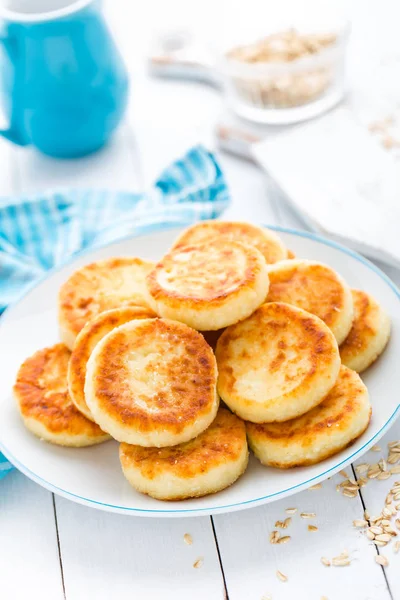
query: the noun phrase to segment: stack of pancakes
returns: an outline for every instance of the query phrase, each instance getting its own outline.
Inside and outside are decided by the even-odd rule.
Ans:
[[[88,446],[113,438],[120,442],[120,457],[123,473],[134,488],[155,498],[167,500],[201,496],[222,490],[237,480],[248,466],[248,445],[263,464],[283,468],[317,463],[350,444],[367,428],[372,413],[367,389],[359,375],[381,354],[390,336],[389,318],[373,298],[361,290],[350,290],[344,280],[326,264],[296,258],[274,232],[244,223],[210,221],[197,224],[186,230],[157,265],[131,256],[95,262],[76,271],[63,285],[59,294],[59,320],[62,343],[36,352],[21,365],[14,390],[23,421],[29,430],[46,441],[65,446]]]

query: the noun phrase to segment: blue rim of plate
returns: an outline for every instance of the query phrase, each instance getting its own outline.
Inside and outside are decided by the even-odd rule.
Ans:
[[[211,514],[231,510],[238,510],[242,507],[262,504],[275,497],[285,497],[296,490],[301,491],[317,480],[324,480],[331,474],[339,471],[342,466],[349,464],[368,450],[373,444],[378,439],[383,435],[400,415],[400,403],[391,416],[378,432],[358,450],[348,457],[322,473],[294,486],[285,489],[262,497],[235,503],[208,508],[182,509],[165,510],[161,509],[141,509],[104,503],[69,492],[50,483],[28,469],[17,460],[0,441],[0,450],[13,465],[24,474],[50,491],[86,505],[92,505],[99,508],[113,510],[121,513],[136,514],[146,514],[170,516],[175,514],[196,515],[203,513]],[[273,225],[261,225],[274,231],[291,234],[318,242],[335,249],[357,260],[379,276],[390,287],[400,302],[400,290],[385,273],[370,261],[354,251],[336,242],[314,233]],[[127,236],[106,244],[90,248],[76,254],[68,261],[48,271],[25,290],[23,294],[4,311],[3,316],[23,300],[31,290],[60,270],[77,259],[98,250],[141,236],[140,234],[136,236]],[[162,230],[177,228],[175,223],[175,227],[166,227]],[[147,231],[143,238],[152,233]]]

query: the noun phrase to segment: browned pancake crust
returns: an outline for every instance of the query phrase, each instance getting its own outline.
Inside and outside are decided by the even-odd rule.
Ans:
[[[226,462],[238,460],[243,451],[243,447],[246,443],[246,432],[244,422],[234,415],[228,409],[220,408],[214,421],[207,429],[196,438],[188,442],[171,447],[161,448],[148,448],[122,443],[120,447],[120,459],[124,468],[133,467],[140,470],[141,474],[147,479],[153,479],[158,476],[170,472],[183,479],[189,479],[206,472]]]
[[[180,433],[203,414],[208,414],[215,402],[217,370],[214,354],[201,334],[181,323],[162,319],[144,320],[137,329],[133,341],[131,334],[122,327],[109,334],[106,345],[96,364],[96,379],[93,386],[97,401],[102,411],[114,419],[142,432],[152,431],[154,427],[162,425],[164,429],[174,433]],[[136,352],[149,343],[149,337],[153,343],[161,343],[165,354],[165,362],[158,359],[156,367],[152,361],[140,371],[143,377],[152,380],[156,369],[158,375],[165,376],[169,383],[169,389],[159,389],[150,397],[144,398],[148,407],[151,403],[160,410],[151,414],[137,403],[141,396],[132,397],[132,389],[127,382],[131,376],[127,369],[126,360],[126,353],[132,346]],[[168,352],[167,347],[180,347],[184,350],[180,358]]]
[[[155,301],[160,300],[167,303],[169,307],[179,308],[185,306],[192,308],[205,306],[210,307],[224,306],[226,298],[237,296],[247,289],[252,289],[255,281],[261,272],[261,266],[257,256],[252,248],[239,243],[221,240],[213,243],[213,250],[211,254],[209,245],[187,246],[170,252],[157,264],[147,277],[148,290]],[[173,277],[173,282],[182,283],[181,291],[170,289],[160,285],[159,280],[160,273],[168,274],[180,264],[182,264],[182,271]],[[246,266],[243,272],[239,270],[236,259],[238,252],[246,255]],[[192,292],[186,291],[186,281],[190,281],[194,275],[196,282]],[[188,261],[176,260],[180,255],[191,255]],[[218,254],[218,260],[211,263],[212,257]]]
[[[276,303],[265,303],[246,320],[227,328],[219,339],[216,354],[219,372],[219,379],[223,384],[224,389],[229,395],[235,393],[236,378],[233,370],[229,363],[232,359],[232,350],[234,346],[234,342],[243,336],[243,328],[247,323],[251,323],[251,336],[255,336],[259,344],[259,360],[262,361],[263,354],[267,352],[271,340],[278,336],[282,338],[275,359],[266,365],[272,375],[282,368],[282,364],[286,359],[287,344],[284,340],[286,332],[291,333],[291,321],[293,317],[293,306],[278,302]],[[309,367],[307,372],[301,374],[302,379],[296,393],[301,396],[303,388],[307,389],[309,381],[317,369],[317,365],[330,364],[336,348],[332,346],[332,340],[328,333],[322,330],[312,315],[303,314],[295,316],[304,331],[304,338],[298,340],[297,344],[291,343],[290,350],[293,355],[307,355]],[[244,349],[242,359],[250,359],[251,355]],[[291,379],[290,374],[286,374],[285,379],[289,384]]]
[[[153,265],[140,259],[128,257],[117,257],[91,263],[75,272],[62,286],[59,293],[59,317],[61,323],[66,322],[69,328],[76,336],[87,322],[102,312],[122,306],[136,305],[148,307],[142,295],[137,293],[137,289],[134,280],[131,289],[127,288],[127,293],[116,300],[115,296],[108,294],[108,290],[104,290],[104,280],[112,271],[115,276],[119,273],[122,284],[126,287],[129,282],[129,270],[142,266],[148,273]]]
[[[251,245],[257,248],[265,258],[266,262],[270,264],[286,258],[287,252],[282,242],[275,233],[267,229],[262,229],[248,223],[238,222],[211,221],[205,221],[187,229],[178,239],[174,245],[173,249],[206,243],[214,245],[217,240],[223,238],[232,241],[240,242]]]
[[[330,328],[336,322],[338,313],[344,302],[344,291],[337,278],[336,273],[323,265],[315,264],[304,273],[301,268],[295,266],[291,269],[279,272],[269,271],[270,286],[267,298],[267,302],[283,302],[294,305],[320,317]]]
[[[340,352],[343,362],[350,361],[370,348],[372,342],[378,333],[377,325],[381,323],[381,316],[380,318],[381,309],[379,305],[364,291],[353,289],[352,292],[354,307],[354,319],[352,328],[349,334],[340,347]],[[370,357],[369,363],[373,362],[376,358],[376,354]]]
[[[342,366],[340,372],[338,382],[320,404],[302,416],[280,423],[274,423],[256,424],[247,422],[246,427],[249,433],[253,432],[261,439],[279,440],[283,448],[290,443],[297,442],[304,449],[315,443],[315,439],[334,427],[338,432],[347,430],[351,419],[359,405],[358,401],[359,395],[364,393],[365,386],[357,375],[358,383],[355,381],[355,372]],[[333,450],[328,448],[326,452],[319,455],[317,460],[305,460],[281,463],[272,461],[267,464],[271,466],[283,469],[315,464],[337,453],[344,448],[350,446],[353,441]],[[345,399],[345,403],[340,410],[334,411],[339,399]],[[369,420],[364,429],[359,433],[357,437],[361,436],[369,425]],[[372,410],[370,407],[369,415],[371,419]]]
[[[14,387],[14,393],[19,405],[22,416],[27,419],[34,419],[38,421],[50,432],[54,434],[65,434],[69,436],[82,435],[89,437],[106,439],[108,436],[94,423],[82,415],[76,408],[70,398],[67,387],[67,371],[70,352],[63,344],[57,344],[51,347],[40,350],[26,360],[20,367]]]
[[[105,311],[86,324],[84,329],[76,342],[69,361],[68,376],[68,383],[70,392],[75,404],[79,410],[83,403],[84,412],[88,410],[90,417],[90,412],[86,404],[84,393],[84,389],[87,363],[96,343],[112,330],[128,321],[135,319],[153,318],[156,315],[149,309],[141,307],[132,306],[116,310]]]

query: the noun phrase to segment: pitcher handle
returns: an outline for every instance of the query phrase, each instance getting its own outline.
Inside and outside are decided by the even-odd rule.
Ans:
[[[0,129],[0,136],[8,140],[17,145],[24,146],[28,145],[29,143],[25,136],[23,136],[19,130],[15,121],[16,108],[13,104],[11,118],[9,127],[5,129]],[[0,43],[3,47],[7,56],[12,62],[15,58],[15,44],[12,38],[4,35],[0,35]]]

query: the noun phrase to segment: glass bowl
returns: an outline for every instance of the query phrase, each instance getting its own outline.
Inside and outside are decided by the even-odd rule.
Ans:
[[[254,32],[232,38],[224,44],[223,50],[218,53],[218,68],[228,103],[237,114],[252,121],[269,124],[288,124],[312,118],[330,109],[342,99],[345,93],[345,65],[350,26],[346,20],[327,23],[298,24],[289,20],[286,25],[267,31],[261,35]]]

